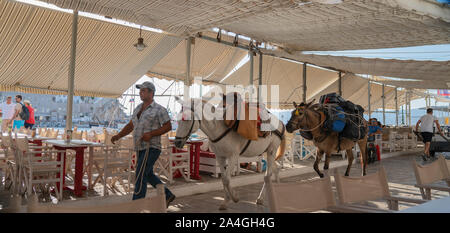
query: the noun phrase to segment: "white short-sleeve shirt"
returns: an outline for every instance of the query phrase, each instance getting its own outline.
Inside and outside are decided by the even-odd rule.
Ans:
[[[425,114],[427,115],[423,115],[420,119],[421,123],[420,124],[420,132],[428,132],[433,133],[433,128],[434,122],[438,119],[431,114]]]
[[[15,108],[15,104],[14,103],[8,104],[5,102],[0,105],[0,108],[2,112],[2,119],[12,119],[12,118],[14,115]]]

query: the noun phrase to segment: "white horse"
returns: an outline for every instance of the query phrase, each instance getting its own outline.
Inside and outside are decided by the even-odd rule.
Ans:
[[[223,120],[212,119],[214,120],[205,119],[204,114],[200,117],[194,110],[200,111],[207,110],[214,113],[217,109],[211,104],[204,101],[192,101],[191,104],[181,101],[177,97],[177,101],[183,105],[182,115],[191,117],[189,119],[182,119],[178,121],[178,127],[176,133],[175,145],[179,148],[183,147],[186,141],[192,133],[196,132],[200,128],[207,136],[210,142],[211,148],[215,154],[220,167],[222,181],[225,194],[224,202],[220,206],[219,210],[226,210],[230,199],[238,203],[238,198],[232,189],[230,182],[232,166],[226,167],[233,161],[237,161],[237,156],[253,157],[261,155],[267,151],[267,167],[265,177],[271,178],[272,172],[272,167],[276,169],[275,175],[277,179],[277,168],[274,161],[281,157],[284,153],[285,147],[285,128],[282,122],[275,118],[279,122],[277,130],[273,131],[267,136],[251,142],[226,126]],[[265,182],[256,201],[257,204],[263,204],[263,201]],[[275,154],[279,146],[277,156]]]

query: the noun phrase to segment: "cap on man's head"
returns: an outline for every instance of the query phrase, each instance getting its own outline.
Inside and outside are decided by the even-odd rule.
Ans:
[[[30,102],[31,101],[27,100],[22,101],[26,104],[30,104]]]
[[[153,83],[147,81],[141,84],[137,84],[136,87],[137,89],[146,88],[150,90],[151,91],[155,92],[155,87]]]

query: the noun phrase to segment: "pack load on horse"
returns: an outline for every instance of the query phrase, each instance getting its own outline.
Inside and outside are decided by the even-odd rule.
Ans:
[[[364,118],[363,117],[364,109],[360,105],[356,105],[350,101],[345,100],[339,95],[335,93],[329,93],[321,96],[319,102],[323,107],[324,113],[327,118],[324,123],[324,129],[330,132],[335,132],[339,133],[339,136],[350,139],[354,141],[360,140],[365,137],[366,133],[366,129],[363,125]]]
[[[270,119],[269,113],[266,108],[262,108],[249,103],[242,100],[240,94],[235,92],[233,92],[223,96],[223,106],[225,110],[224,117],[224,121],[227,127],[231,128],[235,131],[240,135],[249,140],[258,140],[258,138],[264,137],[268,136],[273,129],[262,128],[262,126],[267,125],[264,123],[270,123]]]
[[[309,103],[302,103],[298,105],[294,102],[294,109],[286,128],[289,133],[299,129],[301,136],[308,140],[312,140],[315,146],[318,148],[314,169],[320,177],[324,176],[319,170],[318,165],[324,153],[326,154],[324,169],[327,170],[329,166],[330,155],[345,150],[347,154],[348,164],[345,175],[348,177],[353,160],[353,154],[352,150],[356,142],[358,143],[362,157],[361,161],[362,165],[362,175],[366,175],[367,156],[366,152],[367,134],[367,123],[363,117],[364,108],[344,99],[335,93],[331,93],[321,96],[319,104],[313,104],[314,100]]]

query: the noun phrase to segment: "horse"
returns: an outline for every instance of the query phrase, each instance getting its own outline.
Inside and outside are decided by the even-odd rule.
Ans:
[[[267,136],[253,141],[248,140],[230,128],[225,125],[224,120],[213,118],[207,119],[203,113],[201,117],[197,114],[199,111],[215,113],[224,109],[215,106],[203,100],[192,99],[190,106],[188,101],[183,102],[176,98],[177,102],[183,105],[182,112],[183,118],[178,120],[178,127],[176,131],[175,144],[176,148],[182,148],[191,134],[201,129],[209,139],[210,147],[215,154],[217,160],[220,168],[225,199],[220,206],[218,210],[226,210],[231,199],[236,203],[239,201],[230,184],[231,177],[232,161],[237,161],[238,156],[250,157],[259,156],[267,151],[267,167],[265,175],[269,180],[272,175],[272,169],[275,169],[275,178],[278,180],[277,174],[278,170],[274,161],[284,156],[285,144],[285,138],[284,136],[285,128],[282,122],[277,119],[278,123],[278,127]],[[263,199],[266,183],[264,183],[255,204],[263,205]],[[278,148],[278,153],[276,154]]]
[[[323,169],[328,171],[330,158],[332,153],[337,153],[341,150],[345,150],[347,154],[348,163],[345,176],[349,176],[350,171],[353,160],[354,159],[352,149],[355,145],[355,141],[347,138],[341,138],[340,140],[337,132],[327,133],[322,130],[322,126],[325,120],[325,115],[320,110],[320,104],[312,104],[314,100],[309,103],[302,103],[298,106],[294,101],[293,104],[295,108],[292,112],[291,117],[286,126],[287,131],[290,133],[298,129],[302,131],[311,132],[314,145],[318,148],[316,159],[314,165],[314,169],[321,178],[323,178],[324,174],[320,172],[318,164],[321,160],[324,153],[326,154],[326,157]],[[367,156],[367,134],[363,138],[357,141],[362,155],[362,176],[366,176]],[[363,127],[367,128],[367,121],[363,120]]]

